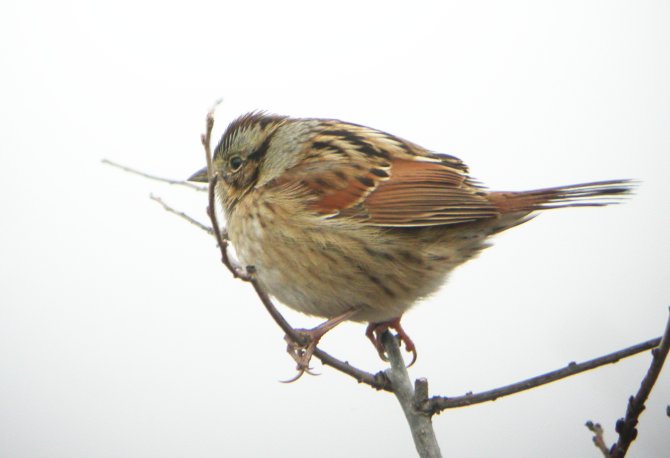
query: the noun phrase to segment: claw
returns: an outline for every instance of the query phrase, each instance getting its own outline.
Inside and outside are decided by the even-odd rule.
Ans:
[[[313,376],[319,376],[320,374],[312,372],[307,368],[302,368],[302,369],[298,367],[297,370],[297,374],[293,377],[291,379],[285,380],[280,380],[280,383],[292,383],[296,381],[301,378],[304,373],[306,373]]]
[[[301,378],[304,373],[304,371],[298,371],[296,375],[293,377],[287,380],[279,380],[280,383],[284,383],[287,384],[292,383],[296,381]]]
[[[375,323],[370,323],[366,330],[366,335],[372,343],[383,361],[388,362],[385,352],[381,337],[386,330],[393,329],[399,334],[397,335],[401,342],[405,344],[405,347],[408,352],[412,353],[412,359],[407,367],[411,367],[416,362],[418,354],[415,345],[412,340],[403,329],[400,323],[400,317],[385,322]]]

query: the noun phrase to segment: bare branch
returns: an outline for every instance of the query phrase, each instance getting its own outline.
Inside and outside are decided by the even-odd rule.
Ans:
[[[423,409],[429,411],[434,414],[446,409],[466,406],[489,401],[537,387],[589,370],[608,364],[616,363],[621,359],[631,356],[655,347],[660,341],[659,337],[598,358],[578,364],[572,363],[566,367],[529,379],[506,386],[479,393],[453,397],[438,397],[420,400]],[[251,283],[261,301],[270,315],[287,336],[296,342],[300,342],[304,339],[284,318],[270,299],[253,277],[254,266],[247,266],[246,270],[232,262],[227,253],[228,240],[225,231],[221,231],[222,236],[218,246],[226,247],[225,254],[227,261],[223,261],[235,277]],[[383,371],[373,374],[352,366],[347,362],[338,359],[318,348],[314,352],[314,356],[321,360],[324,365],[330,366],[354,378],[360,383],[364,383],[378,390],[393,391],[392,384]],[[211,234],[215,234],[212,229],[203,225],[184,213],[175,210],[163,203],[160,198],[152,196],[152,199],[160,203],[167,210],[185,219]]]
[[[187,188],[203,192],[207,191],[207,187],[201,187],[187,181],[181,180],[177,180],[169,179],[145,173],[127,166],[122,165],[107,159],[103,159],[100,161],[104,164],[112,166],[122,170],[126,172],[140,176],[148,179],[157,181],[173,185],[187,187]]]
[[[625,417],[618,420],[616,424],[616,432],[620,435],[617,441],[611,449],[610,456],[620,458],[625,456],[631,443],[636,439],[638,432],[636,428],[640,415],[645,409],[645,403],[658,378],[666,358],[670,349],[670,317],[669,317],[663,337],[657,348],[652,349],[652,361],[646,374],[636,395],[630,397]]]
[[[330,366],[339,371],[356,379],[359,383],[363,383],[368,385],[375,389],[389,392],[393,392],[393,387],[385,372],[380,372],[373,374],[359,369],[352,366],[346,361],[342,361],[330,355],[317,347],[314,352],[314,356],[318,358],[324,365]]]
[[[191,217],[185,213],[177,210],[165,203],[160,197],[150,194],[150,199],[156,202],[162,206],[164,210],[170,213],[174,214],[192,224],[211,235],[214,235],[213,229],[203,224]]]
[[[593,441],[595,446],[600,450],[604,457],[608,458],[610,457],[609,450],[605,442],[604,437],[604,432],[602,426],[598,423],[593,423],[592,421],[588,421],[585,426],[592,432],[594,433]]]
[[[388,332],[384,336],[384,345],[391,362],[391,369],[373,374],[354,367],[330,355],[317,347],[312,354],[324,363],[376,389],[393,392],[401,403],[411,429],[417,449],[421,456],[441,456],[432,428],[431,419],[433,415],[446,409],[467,406],[489,401],[533,388],[608,364],[615,363],[624,358],[660,346],[654,350],[652,364],[636,396],[630,398],[626,418],[616,423],[620,441],[612,448],[612,456],[623,456],[637,434],[635,427],[640,414],[644,409],[644,404],[658,376],[670,346],[670,320],[663,339],[658,338],[582,363],[570,363],[567,367],[503,387],[475,394],[469,393],[462,396],[428,398],[428,385],[426,379],[417,379],[413,390],[397,344]],[[187,182],[162,178],[129,168],[105,159],[104,163],[149,179],[199,190],[208,190],[208,215],[212,223],[211,229],[182,212],[176,210],[163,202],[159,197],[151,195],[151,199],[160,204],[163,208],[215,236],[220,249],[222,262],[234,277],[252,284],[257,295],[269,313],[288,338],[297,343],[303,342],[305,337],[286,321],[256,279],[254,266],[242,266],[228,255],[228,234],[219,227],[216,211],[216,188],[218,177],[214,169],[211,148],[211,135],[214,123],[213,112],[216,105],[207,113],[206,132],[201,137],[207,159],[209,184],[205,189]],[[606,448],[600,426],[590,423],[589,429],[595,433],[594,442],[601,451]],[[613,455],[618,450],[622,450],[619,455]]]
[[[454,397],[433,397],[424,403],[423,409],[432,414],[438,413],[446,409],[468,406],[489,401],[494,401],[499,398],[557,381],[561,379],[605,365],[615,363],[622,359],[651,349],[659,345],[661,338],[656,338],[591,360],[580,363],[570,363],[566,367],[506,386],[475,394],[470,393],[465,395]]]
[[[394,388],[394,393],[404,412],[412,434],[416,449],[421,457],[437,458],[442,456],[436,439],[431,420],[431,414],[417,409],[415,392],[413,388],[397,341],[387,330],[383,335],[382,339],[391,367],[385,371]],[[427,392],[427,383],[424,388]]]
[[[474,395],[470,394],[453,398],[443,397],[436,397],[422,402],[422,410],[430,415],[437,413],[448,408],[460,407],[488,401],[546,384],[588,370],[607,364],[613,363],[623,358],[652,348],[658,344],[659,339],[655,339],[581,364],[571,363],[565,368],[532,378],[515,384]],[[222,262],[235,277],[251,283],[262,303],[275,321],[290,339],[296,342],[302,342],[303,338],[283,317],[272,302],[268,294],[261,288],[256,279],[254,266],[248,266],[244,269],[232,263],[227,253],[228,239],[223,237],[218,224],[215,207],[215,189],[218,178],[212,169],[212,158],[210,144],[214,122],[213,113],[216,105],[207,113],[206,124],[206,131],[201,137],[207,159],[209,180],[208,193],[209,197],[208,214],[212,222],[214,233],[221,251]],[[348,363],[335,358],[316,347],[314,354],[323,363],[353,377],[360,382],[381,390],[394,391],[394,385],[384,373],[371,374],[353,367]]]

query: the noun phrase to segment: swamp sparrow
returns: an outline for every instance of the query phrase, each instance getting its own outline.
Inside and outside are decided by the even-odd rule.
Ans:
[[[309,332],[311,341],[304,368],[318,339],[341,320],[370,322],[366,332],[383,359],[381,332],[393,327],[416,359],[415,346],[400,325],[400,318],[416,301],[436,291],[455,267],[469,260],[489,245],[488,237],[531,219],[536,211],[561,207],[606,205],[632,189],[629,180],[613,180],[519,192],[489,191],[469,176],[467,166],[455,156],[434,153],[396,136],[360,125],[329,119],[299,119],[253,112],[232,121],[214,151],[212,172],[218,175],[216,190],[225,214],[229,236],[243,265],[254,265],[259,286],[286,305],[307,314],[329,319]],[[189,179],[193,181],[208,181],[205,168]]]

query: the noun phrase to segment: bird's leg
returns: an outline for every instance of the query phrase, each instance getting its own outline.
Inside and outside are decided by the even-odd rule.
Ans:
[[[400,322],[401,317],[399,317],[388,321],[376,323],[370,323],[366,330],[366,335],[375,347],[378,352],[381,359],[385,361],[389,361],[386,356],[381,337],[386,330],[393,329],[397,332],[401,342],[404,342],[406,350],[412,353],[413,357],[408,367],[412,366],[415,362],[417,358],[417,353],[415,345],[412,340],[404,330],[401,325]]]
[[[350,318],[357,310],[351,309],[342,314],[328,320],[311,329],[295,329],[300,338],[300,342],[287,335],[285,337],[287,344],[287,351],[296,362],[298,373],[293,379],[286,381],[288,383],[295,381],[299,378],[306,372],[311,375],[316,375],[310,371],[309,363],[314,352],[321,338],[329,331],[344,321]]]

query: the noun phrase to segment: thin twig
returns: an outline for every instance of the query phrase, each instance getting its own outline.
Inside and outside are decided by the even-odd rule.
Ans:
[[[211,180],[214,174],[214,170],[212,164],[213,157],[211,151],[211,136],[214,124],[214,114],[218,106],[222,100],[218,98],[214,103],[206,115],[206,131],[201,137],[201,142],[205,151],[207,170],[207,175],[209,183],[208,189],[211,189]]]
[[[187,188],[203,192],[207,191],[207,187],[198,186],[194,184],[187,181],[181,180],[177,180],[169,179],[149,174],[118,163],[112,161],[107,159],[103,159],[100,161],[104,164],[112,166],[120,169],[126,172],[140,176],[148,179],[166,183],[171,185],[187,187]]]
[[[617,441],[612,448],[610,452],[610,456],[616,458],[620,458],[625,456],[632,442],[636,439],[638,432],[636,427],[638,423],[639,417],[645,409],[645,403],[658,378],[666,358],[670,349],[670,318],[669,316],[662,339],[658,346],[652,350],[652,361],[648,370],[642,381],[639,389],[635,396],[630,396],[625,417],[618,420],[615,429],[619,436]]]
[[[593,423],[592,421],[588,421],[585,426],[592,432],[594,433],[593,440],[594,444],[601,452],[605,458],[610,458],[609,450],[604,439],[604,432],[602,426],[598,423]]]
[[[247,271],[237,264],[233,263],[228,253],[228,242],[227,237],[224,237],[218,223],[218,219],[216,215],[216,187],[218,179],[218,175],[213,168],[213,160],[211,150],[211,135],[214,124],[214,112],[221,101],[218,100],[209,110],[206,117],[206,129],[205,133],[201,135],[201,140],[205,153],[207,166],[208,188],[208,202],[207,213],[212,223],[212,228],[220,250],[222,263],[227,267],[234,277],[247,281],[251,279]]]
[[[246,270],[232,261],[228,253],[228,247],[229,243],[227,238],[224,238],[224,232],[219,228],[218,219],[216,215],[215,198],[215,191],[218,178],[216,174],[207,172],[210,176],[209,184],[207,213],[212,223],[212,228],[221,253],[221,261],[235,277],[249,282],[250,277]]]
[[[192,224],[211,235],[214,235],[214,232],[212,228],[203,224],[191,217],[185,213],[177,210],[165,203],[160,197],[150,194],[150,199],[156,202],[162,206],[164,210],[170,213],[174,214]]]
[[[392,391],[391,383],[383,372],[372,374],[357,368],[345,361],[341,361],[317,347],[314,351],[313,355],[319,359],[325,365],[327,365],[354,378],[360,383],[364,383],[378,390]],[[269,296],[259,285],[255,277],[253,268],[249,267],[250,273],[250,277],[247,281],[251,283],[259,298],[272,318],[287,336],[295,342],[300,343],[304,340],[303,336],[294,329],[286,320],[273,303]]]
[[[158,203],[167,211],[176,215],[210,234],[214,235],[221,250],[222,261],[233,275],[235,277],[252,284],[262,302],[274,320],[290,338],[297,342],[301,342],[303,338],[281,315],[268,296],[260,287],[249,271],[253,272],[253,266],[249,266],[245,269],[233,262],[227,251],[228,243],[227,232],[218,226],[218,220],[215,215],[213,219],[216,223],[216,229],[208,227],[182,212],[176,210],[165,203],[160,197],[151,194],[150,198]],[[378,390],[392,391],[391,383],[383,372],[373,374],[354,367],[346,361],[339,360],[321,349],[316,348],[314,354],[323,364],[331,367],[354,378],[360,383],[364,383]],[[212,219],[209,209],[215,209],[215,187],[217,176],[213,176],[207,189],[195,186],[190,183],[167,179],[155,176],[103,159],[103,163],[116,167],[126,172],[132,173],[150,179],[176,185],[180,185],[201,191],[209,190],[209,204],[208,213]],[[211,129],[213,125],[213,119],[208,113],[207,124],[209,135],[203,135],[202,140],[208,153],[210,150],[207,142],[211,137]]]
[[[382,336],[382,341],[391,366],[385,372],[394,387],[394,393],[404,412],[411,431],[415,446],[420,457],[438,458],[442,456],[431,422],[431,415],[417,408],[415,392],[413,388],[397,341],[387,330]]]
[[[208,168],[209,183],[208,188],[208,205],[207,212],[212,224],[213,232],[221,252],[221,261],[235,277],[252,284],[259,298],[273,319],[291,340],[299,343],[303,341],[303,337],[289,324],[277,309],[266,292],[260,287],[255,276],[255,270],[254,266],[248,266],[244,269],[232,261],[228,254],[228,241],[224,234],[219,228],[218,219],[216,213],[216,195],[215,191],[218,177],[212,167],[212,159],[210,143],[214,122],[213,113],[218,103],[207,113],[206,124],[206,130],[201,139],[205,152]],[[365,383],[377,389],[391,391],[391,384],[383,373],[372,374],[356,368],[352,366],[347,362],[339,360],[320,349],[316,348],[313,354],[325,365],[328,365],[356,379],[361,383]]]
[[[438,413],[446,409],[468,406],[489,401],[494,401],[499,398],[537,387],[583,372],[605,365],[615,363],[622,359],[656,347],[660,342],[661,338],[657,338],[581,363],[570,363],[566,367],[506,386],[475,394],[470,394],[454,397],[433,397],[424,403],[423,409],[433,414]]]

